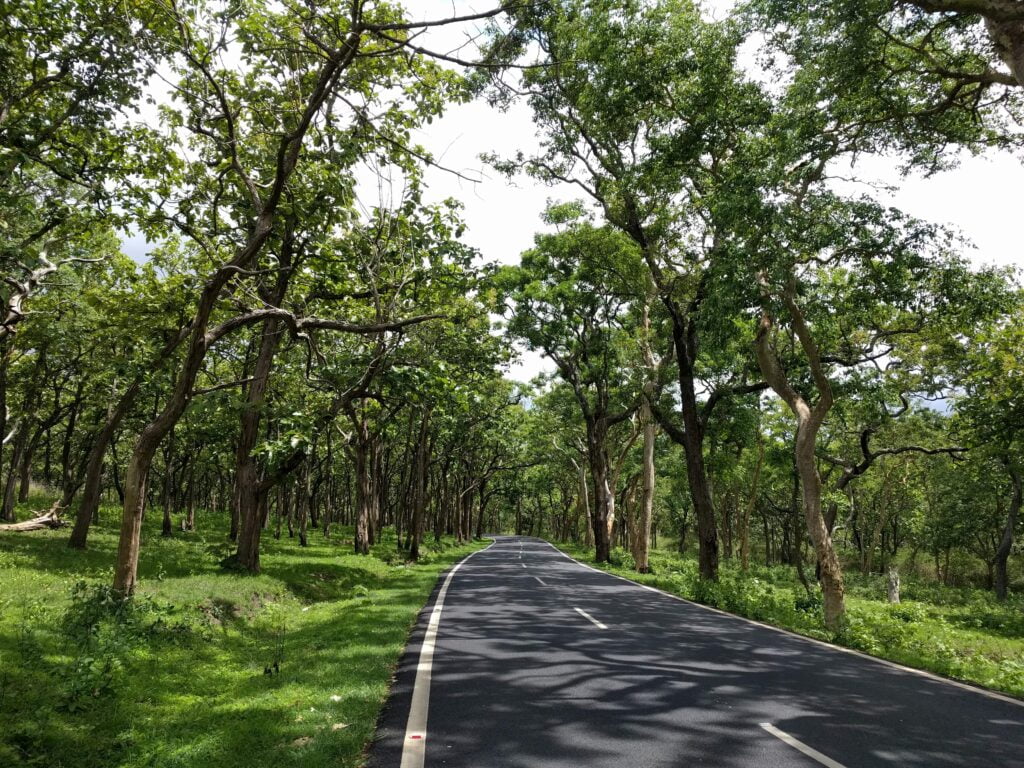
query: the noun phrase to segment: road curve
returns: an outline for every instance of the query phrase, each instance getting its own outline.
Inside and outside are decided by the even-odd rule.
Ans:
[[[498,536],[491,547],[475,554],[449,579],[442,606],[434,605],[443,580],[421,615],[402,661],[368,758],[371,768],[420,766],[454,768],[635,768],[702,765],[726,768],[949,768],[1024,768],[1024,706],[794,636],[661,594],[577,563],[539,539]],[[435,615],[426,729],[422,732],[420,758],[408,751],[403,761],[412,698],[422,648],[431,615]]]

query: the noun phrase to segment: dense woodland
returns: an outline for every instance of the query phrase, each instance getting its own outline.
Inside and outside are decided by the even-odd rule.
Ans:
[[[598,562],[624,557],[646,572],[652,539],[697,555],[701,580],[714,582],[724,561],[792,565],[832,630],[844,622],[844,574],[898,569],[945,583],[985,586],[1002,599],[1024,578],[1018,547],[1024,461],[1024,298],[1016,271],[988,266],[956,232],[886,206],[870,186],[851,187],[859,159],[879,155],[907,174],[934,174],[969,153],[1018,150],[1024,78],[1024,8],[1018,2],[951,0],[751,1],[716,21],[687,0],[542,0],[447,16],[373,0],[301,2],[4,3],[0,64],[0,250],[5,308],[0,334],[1,545],[64,521],[70,548],[88,549],[91,527],[116,504],[121,527],[111,588],[130,597],[147,554],[142,518],[160,517],[165,538],[216,525],[233,546],[223,568],[258,573],[267,537],[344,537],[363,555],[387,532],[412,561],[427,540],[514,531],[592,546]],[[422,174],[435,160],[416,132],[454,104],[475,99],[532,111],[541,149],[494,146],[493,172],[571,186],[578,198],[553,202],[520,264],[503,265],[466,245],[458,200],[432,204]],[[528,384],[507,379],[508,362],[523,348],[542,352],[554,371]],[[16,506],[40,486],[54,497],[53,507],[16,519]],[[475,41],[456,50],[430,42],[436,28],[465,29]],[[122,252],[129,236],[148,240],[149,256],[133,260]]]

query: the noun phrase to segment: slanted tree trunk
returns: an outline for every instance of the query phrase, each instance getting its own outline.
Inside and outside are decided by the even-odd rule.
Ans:
[[[141,389],[141,380],[136,379],[123,394],[115,406],[109,408],[106,421],[98,433],[88,455],[85,482],[82,493],[82,501],[77,513],[75,523],[68,543],[68,547],[85,550],[89,526],[92,521],[97,518],[101,494],[104,457],[121,422],[133,405]],[[118,471],[115,466],[113,470],[115,479]]]
[[[792,385],[783,369],[771,342],[774,320],[767,309],[763,310],[755,341],[755,348],[759,366],[769,385],[787,404],[798,420],[795,445],[795,462],[803,493],[804,516],[820,567],[825,626],[832,631],[838,631],[843,624],[845,609],[843,576],[837,554],[823,514],[822,503],[822,485],[815,454],[817,435],[833,403],[832,387],[823,369],[820,354],[795,298],[795,280],[787,284],[782,296],[788,311],[793,329],[808,360],[819,397],[813,408]]]

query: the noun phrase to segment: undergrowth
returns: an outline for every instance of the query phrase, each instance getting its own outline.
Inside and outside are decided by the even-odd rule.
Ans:
[[[352,554],[351,531],[334,529],[329,539],[311,531],[309,547],[301,548],[296,539],[265,537],[262,574],[253,577],[224,570],[218,564],[230,547],[225,538],[227,520],[199,514],[200,531],[159,537],[160,515],[147,516],[141,560],[139,595],[123,601],[109,587],[116,544],[116,510],[105,507],[85,553],[67,549],[65,530],[0,535],[0,766],[61,768],[242,768],[359,765],[409,630],[441,570],[482,544],[424,543],[424,556],[414,565],[398,552],[392,532],[366,558]]]

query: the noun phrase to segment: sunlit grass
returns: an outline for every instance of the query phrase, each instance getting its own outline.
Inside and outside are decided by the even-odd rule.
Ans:
[[[404,564],[396,555],[393,533],[368,558],[351,554],[350,531],[335,531],[328,540],[312,532],[308,549],[299,547],[296,539],[265,537],[262,575],[245,576],[222,570],[218,563],[231,549],[224,535],[226,520],[199,515],[199,532],[159,536],[159,514],[146,520],[140,572],[139,604],[151,606],[134,634],[108,623],[83,650],[61,626],[73,586],[82,579],[101,585],[110,582],[116,541],[115,510],[105,507],[85,553],[66,548],[67,530],[0,535],[0,766],[41,765],[50,768],[211,766],[216,767],[359,766],[409,630],[441,570],[482,544],[455,547],[450,540],[428,553],[417,565]],[[97,665],[114,660],[114,670],[94,672],[82,660],[95,656]]]

